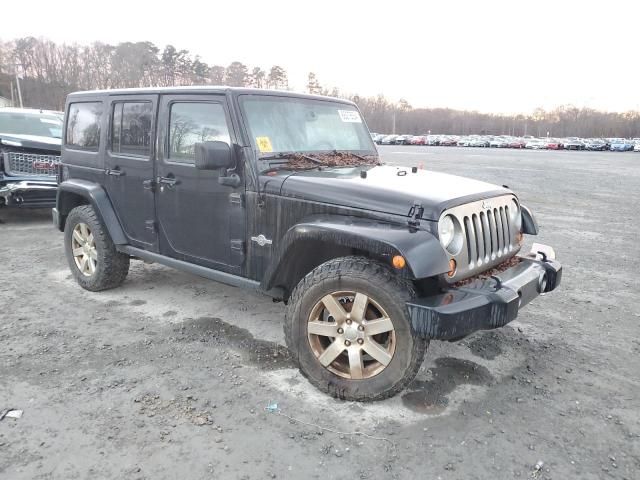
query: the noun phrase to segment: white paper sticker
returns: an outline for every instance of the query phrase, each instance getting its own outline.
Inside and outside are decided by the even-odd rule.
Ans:
[[[42,123],[46,123],[56,125],[60,125],[61,123],[61,121],[44,118],[40,118],[40,122]]]
[[[362,123],[362,120],[359,113],[357,111],[347,110],[338,110],[339,115],[341,119],[343,122],[354,123]]]

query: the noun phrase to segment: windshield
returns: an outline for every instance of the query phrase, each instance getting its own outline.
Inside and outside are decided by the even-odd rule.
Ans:
[[[55,138],[61,138],[62,130],[62,121],[58,116],[47,114],[40,114],[12,112],[0,112],[0,133],[6,134],[27,135]]]
[[[270,155],[283,152],[320,152],[347,151],[368,155],[377,155],[369,133],[357,109],[351,105],[335,102],[303,98],[257,95],[244,95],[239,98],[252,142],[261,155]]]

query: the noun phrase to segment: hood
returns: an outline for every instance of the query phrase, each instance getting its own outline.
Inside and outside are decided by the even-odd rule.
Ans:
[[[411,167],[378,166],[374,167],[334,168],[321,171],[309,171],[297,172],[287,177],[281,185],[280,194],[284,196],[398,215],[406,216],[415,202],[420,203],[424,209],[422,219],[436,221],[445,209],[473,201],[505,194],[512,192],[503,187],[462,177],[425,170],[418,170],[413,174]],[[361,172],[366,172],[366,177],[362,179]]]
[[[6,141],[7,146],[20,147],[27,149],[33,149],[60,152],[61,150],[61,139],[49,137],[18,134],[7,134],[0,132],[0,142]]]

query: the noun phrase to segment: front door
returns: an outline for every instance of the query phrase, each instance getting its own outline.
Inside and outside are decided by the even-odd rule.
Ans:
[[[159,150],[156,179],[156,206],[159,229],[161,253],[178,259],[234,273],[239,272],[238,257],[232,253],[232,242],[237,249],[237,241],[233,237],[241,237],[236,225],[245,225],[242,220],[243,210],[233,206],[243,186],[237,188],[219,184],[218,179],[221,172],[195,169],[195,144],[204,141],[223,141],[233,145],[235,137],[231,125],[227,103],[224,95],[167,95],[161,97],[158,126],[159,132]]]
[[[155,227],[155,207],[153,186],[154,174],[154,120],[156,115],[158,99],[157,95],[138,95],[134,96],[112,96],[108,107],[110,114],[108,144],[106,150],[106,188],[130,244],[148,250],[157,251],[157,233]]]

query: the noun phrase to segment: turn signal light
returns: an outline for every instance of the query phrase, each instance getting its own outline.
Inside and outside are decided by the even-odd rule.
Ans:
[[[450,269],[447,276],[452,277],[455,275],[457,267],[457,264],[455,260],[454,259],[450,259],[449,261],[449,265]]]
[[[401,269],[405,267],[406,265],[406,261],[404,257],[400,255],[397,255],[392,258],[392,265],[397,269]]]

